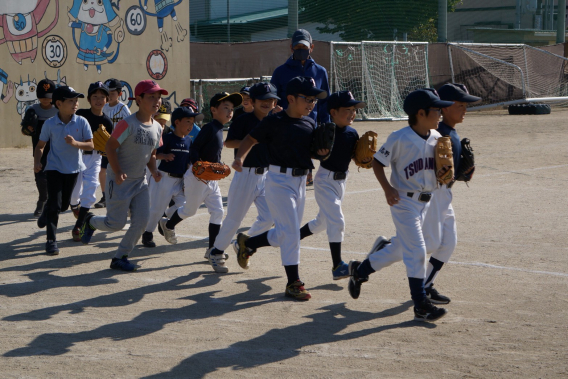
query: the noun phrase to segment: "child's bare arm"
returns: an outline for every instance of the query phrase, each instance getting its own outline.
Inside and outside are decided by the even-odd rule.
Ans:
[[[376,177],[384,191],[387,202],[389,206],[397,204],[399,200],[399,194],[397,190],[391,186],[388,180],[384,171],[384,166],[379,163],[376,159],[373,159],[372,164],[373,170]]]
[[[156,150],[155,148],[152,152],[150,159],[147,164],[148,169],[149,169],[152,176],[157,183],[161,180],[161,175],[156,166]]]
[[[92,139],[88,139],[83,142],[76,141],[71,135],[67,135],[65,138],[66,143],[71,145],[72,146],[85,151],[91,151],[94,149],[94,145]]]
[[[226,140],[224,144],[224,146],[228,148],[232,148],[236,149],[239,148],[240,144],[241,144],[242,140]]]
[[[41,158],[42,157],[44,148],[45,148],[46,142],[40,140],[36,146],[36,148],[34,152],[34,172],[38,173],[42,169]]]
[[[122,170],[118,161],[117,149],[120,147],[120,143],[115,138],[111,136],[106,144],[105,149],[109,163],[116,177],[116,182],[119,186],[126,178],[126,174],[122,172]]]

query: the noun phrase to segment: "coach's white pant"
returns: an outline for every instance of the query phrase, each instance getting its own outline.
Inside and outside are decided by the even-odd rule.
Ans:
[[[306,176],[292,176],[291,169],[287,169],[287,173],[280,173],[280,167],[271,165],[267,174],[266,181],[266,200],[271,214],[274,220],[275,227],[268,232],[268,241],[272,247],[280,247],[281,255],[282,265],[286,266],[293,265],[298,265],[300,261],[300,225],[304,211],[306,192]]]
[[[258,216],[248,232],[249,236],[255,236],[263,233],[271,229],[273,222],[265,197],[265,189],[266,173],[262,175],[256,174],[254,168],[243,167],[243,172],[235,172],[228,193],[227,213],[220,230],[215,240],[214,247],[219,250],[224,251],[229,245],[249,209],[254,201],[258,212]]]
[[[160,171],[162,179],[157,183],[151,175],[149,185],[150,207],[150,214],[148,223],[146,227],[146,232],[154,232],[160,219],[163,215],[164,211],[167,209],[171,199],[173,199],[175,203],[174,207],[176,209],[182,206],[185,201],[183,186],[183,178],[176,178],[169,176],[167,172]]]
[[[205,203],[210,215],[209,223],[220,225],[222,223],[224,212],[221,193],[218,185],[218,181],[209,181],[205,183],[197,179],[192,172],[192,165],[184,174],[185,198],[185,204],[177,209],[180,218],[185,219],[196,214],[197,210],[201,204]]]
[[[82,154],[83,163],[85,164],[86,168],[80,172],[77,178],[76,184],[73,190],[70,204],[75,205],[81,203],[81,206],[87,208],[92,208],[96,202],[96,190],[99,185],[99,173],[101,169],[101,155],[97,152],[93,152],[93,154]]]
[[[334,173],[320,166],[314,178],[314,189],[315,199],[319,207],[318,215],[308,223],[308,227],[313,234],[320,233],[327,228],[328,242],[333,243],[342,242],[344,238],[345,222],[341,206],[344,197],[346,185],[346,180],[333,180]]]
[[[400,255],[402,251],[402,259],[406,267],[408,277],[417,278],[424,278],[426,271],[425,263],[427,251],[422,229],[429,204],[417,200],[418,193],[414,193],[412,198],[408,197],[406,192],[399,191],[399,203],[390,207],[391,213],[396,229],[396,237],[391,239],[391,244],[386,245],[384,248],[375,252],[369,256],[369,260],[373,269],[378,271],[400,260]]]

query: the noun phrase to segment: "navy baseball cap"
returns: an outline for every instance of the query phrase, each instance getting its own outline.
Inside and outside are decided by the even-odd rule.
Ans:
[[[63,101],[67,99],[81,98],[85,98],[84,94],[76,92],[72,87],[66,86],[61,86],[57,88],[53,91],[52,98],[52,104],[55,104],[57,100]]]
[[[250,87],[250,98],[258,100],[274,99],[281,100],[277,95],[277,89],[273,84],[265,82],[257,83]]]
[[[465,85],[456,83],[449,83],[442,86],[438,91],[440,99],[450,101],[458,101],[462,102],[471,103],[476,102],[481,100],[481,98],[476,96],[470,95]]]
[[[301,94],[307,96],[314,96],[318,99],[325,99],[327,96],[327,92],[316,87],[316,84],[314,79],[310,77],[300,76],[293,78],[287,83],[286,88],[286,95],[293,95],[295,96]]]
[[[38,99],[41,98],[52,98],[53,92],[55,91],[56,85],[52,80],[47,79],[43,79],[38,83],[37,88],[36,94]]]
[[[367,104],[365,102],[359,101],[355,99],[350,91],[340,91],[330,95],[327,100],[327,105],[328,111],[332,109],[337,109],[343,107],[354,107],[358,109],[364,108]]]
[[[122,91],[123,85],[121,81],[117,79],[113,78],[109,78],[111,79],[107,79],[104,84],[108,87],[109,91],[117,90],[118,91]]]
[[[92,94],[93,93],[98,90],[101,90],[107,94],[108,97],[110,90],[109,89],[106,85],[99,81],[90,84],[88,90],[88,95]]]
[[[307,30],[303,29],[298,29],[293,33],[292,38],[292,47],[294,47],[298,44],[302,44],[310,48],[312,43],[312,39],[311,35]]]
[[[250,88],[249,86],[245,86],[241,88],[239,92],[242,94],[245,94],[250,96]]]
[[[430,88],[425,88],[416,90],[407,95],[404,101],[403,108],[405,112],[408,116],[416,115],[420,109],[438,108],[445,108],[451,106],[455,102],[441,100],[437,93],[434,89]]]
[[[235,107],[241,105],[242,101],[242,95],[239,93],[234,93],[230,94],[227,92],[221,92],[223,93],[218,93],[213,96],[210,100],[210,107],[216,107],[223,101],[230,101],[233,105]]]
[[[195,113],[191,108],[187,107],[177,107],[173,112],[171,116],[172,124],[173,125],[175,125],[175,121],[179,119],[180,120],[184,118],[194,117],[195,118],[194,122],[199,122],[203,120],[204,116],[203,114],[199,113]]]

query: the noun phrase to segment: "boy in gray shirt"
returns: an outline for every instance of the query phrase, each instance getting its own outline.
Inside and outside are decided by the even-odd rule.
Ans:
[[[81,239],[84,244],[89,244],[95,229],[112,232],[122,230],[127,221],[128,209],[131,213],[131,225],[124,236],[111,263],[110,268],[126,271],[135,271],[137,267],[128,260],[128,256],[142,235],[148,222],[149,216],[149,197],[148,186],[145,175],[146,166],[157,183],[162,178],[156,167],[156,150],[160,145],[162,127],[152,117],[158,110],[161,104],[161,95],[168,95],[167,91],[163,89],[153,80],[143,80],[135,88],[135,99],[139,108],[137,112],[119,122],[116,126],[106,145],[106,151],[110,167],[107,171],[106,182],[106,195],[107,215],[103,217],[89,213],[81,229]]]

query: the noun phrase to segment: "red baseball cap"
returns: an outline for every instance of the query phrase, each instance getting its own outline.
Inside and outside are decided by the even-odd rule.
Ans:
[[[132,97],[129,97],[128,100],[135,100],[135,98],[137,96],[148,93],[152,93],[159,92],[164,95],[168,95],[168,91],[164,89],[163,89],[153,80],[143,80],[138,83],[135,88],[135,97]]]

